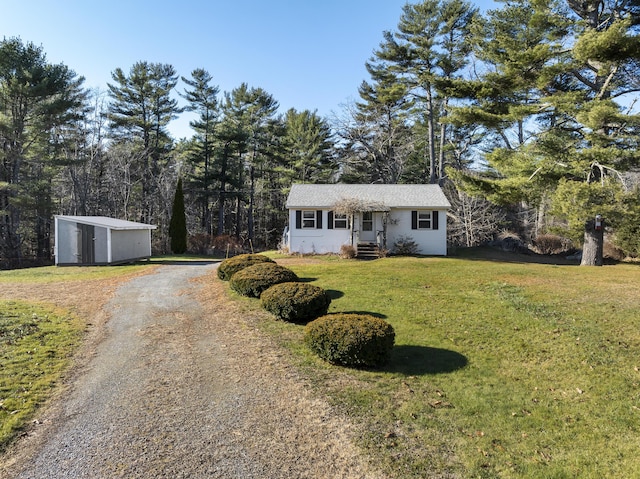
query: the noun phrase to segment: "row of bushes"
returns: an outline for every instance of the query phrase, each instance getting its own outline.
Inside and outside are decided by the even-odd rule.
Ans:
[[[244,296],[259,298],[262,307],[280,319],[290,322],[306,324],[304,340],[308,347],[322,358],[334,364],[362,367],[378,367],[384,365],[390,358],[395,338],[395,333],[391,325],[379,318],[364,314],[327,314],[331,299],[326,290],[317,286],[301,282],[294,272],[263,255],[255,254],[243,254],[223,261],[218,268],[218,277],[224,281],[229,281],[231,289]]]

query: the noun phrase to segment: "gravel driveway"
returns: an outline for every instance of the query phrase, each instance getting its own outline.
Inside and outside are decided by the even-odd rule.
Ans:
[[[281,352],[245,318],[240,306],[226,300],[225,285],[215,278],[215,264],[163,265],[155,273],[135,278],[119,288],[106,308],[111,317],[91,360],[76,374],[69,390],[58,400],[35,444],[30,446],[27,438],[20,458],[7,471],[12,478],[376,478],[383,477],[374,471],[352,443],[353,427],[307,387]]]

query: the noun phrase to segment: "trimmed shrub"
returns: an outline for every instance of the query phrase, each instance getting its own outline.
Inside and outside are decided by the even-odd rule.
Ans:
[[[263,263],[275,263],[273,260],[264,255],[256,254],[243,254],[223,260],[218,267],[217,274],[220,279],[224,281],[229,281],[236,272],[253,265]]]
[[[263,262],[245,268],[233,274],[230,280],[230,285],[233,290],[244,296],[255,297],[260,297],[263,291],[276,284],[287,282],[295,282],[299,280],[296,274],[288,268],[276,264],[272,262]]]
[[[343,313],[323,316],[309,323],[305,328],[304,341],[318,356],[332,363],[346,366],[367,367],[379,367],[388,362],[394,345],[395,333],[392,326],[384,320],[365,314]]]
[[[320,287],[306,283],[290,282],[286,282],[272,286],[263,292],[260,298],[262,307],[279,318],[291,322],[305,322],[326,314],[331,301],[331,299],[325,290]]]

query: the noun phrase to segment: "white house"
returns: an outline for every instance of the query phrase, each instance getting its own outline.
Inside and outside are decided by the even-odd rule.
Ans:
[[[293,184],[286,205],[289,212],[289,226],[283,239],[290,252],[305,253],[338,253],[343,245],[351,245],[357,248],[359,255],[372,246],[394,252],[394,246],[400,239],[410,239],[418,245],[418,254],[431,255],[447,255],[447,211],[451,206],[441,188],[434,184],[412,184],[408,185],[386,184]]]
[[[151,257],[151,232],[157,226],[100,216],[71,216],[55,215],[55,265],[103,265],[123,263]]]

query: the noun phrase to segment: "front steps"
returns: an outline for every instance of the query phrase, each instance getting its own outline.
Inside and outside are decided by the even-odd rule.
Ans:
[[[374,243],[358,243],[357,248],[356,257],[362,259],[376,259],[380,257],[379,252],[378,246]]]

